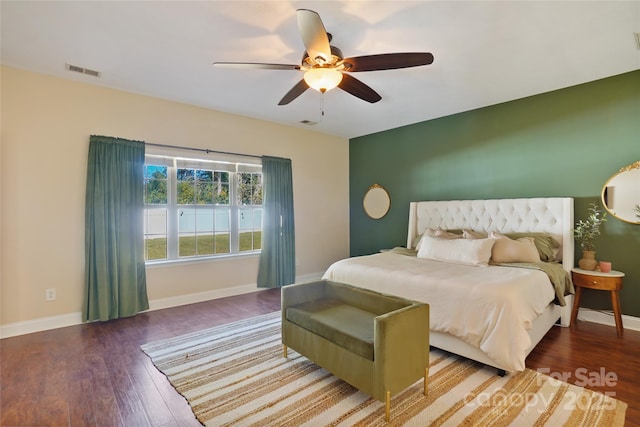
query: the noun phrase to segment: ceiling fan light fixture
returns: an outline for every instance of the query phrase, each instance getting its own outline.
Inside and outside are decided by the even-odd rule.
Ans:
[[[304,79],[308,86],[320,92],[324,92],[332,89],[338,86],[342,80],[342,73],[334,68],[329,68],[319,67],[317,68],[312,68],[305,72]]]

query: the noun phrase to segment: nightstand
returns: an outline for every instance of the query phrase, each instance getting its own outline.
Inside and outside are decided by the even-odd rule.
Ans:
[[[617,333],[619,336],[623,334],[623,327],[620,309],[619,294],[619,290],[622,289],[624,273],[618,271],[612,270],[606,273],[598,271],[590,271],[577,268],[572,268],[572,278],[576,291],[571,320],[571,325],[575,322],[577,317],[582,289],[583,288],[598,290],[607,290],[611,292],[611,298]]]

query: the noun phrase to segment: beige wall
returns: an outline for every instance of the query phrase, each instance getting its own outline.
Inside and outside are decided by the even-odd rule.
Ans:
[[[98,134],[159,143],[292,158],[293,167],[296,237],[297,276],[310,276],[320,273],[332,262],[349,255],[348,140],[182,104],[3,67],[1,75],[1,229],[1,326],[81,312],[83,297],[84,252],[84,199],[89,135]],[[258,259],[254,257],[193,263],[148,268],[148,289],[151,302],[179,301],[189,295],[246,290],[255,283]],[[47,288],[57,288],[57,301],[45,302]]]

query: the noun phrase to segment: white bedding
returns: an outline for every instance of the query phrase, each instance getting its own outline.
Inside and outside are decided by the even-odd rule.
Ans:
[[[547,275],[541,271],[497,266],[479,267],[423,259],[392,253],[382,253],[346,259],[334,263],[325,273],[323,278],[427,303],[430,305],[430,330],[451,334],[480,349],[510,372],[524,370],[526,354],[532,343],[528,333],[533,321],[554,299],[554,289]]]

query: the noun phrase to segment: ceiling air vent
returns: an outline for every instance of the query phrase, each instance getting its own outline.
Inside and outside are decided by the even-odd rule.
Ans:
[[[311,126],[316,125],[318,122],[313,121],[304,119],[306,120],[302,120],[298,123],[305,124]]]
[[[70,64],[66,64],[66,68],[67,70],[96,77],[100,77],[101,73],[98,71],[78,66]]]

